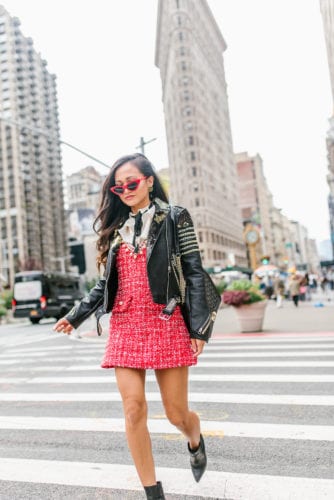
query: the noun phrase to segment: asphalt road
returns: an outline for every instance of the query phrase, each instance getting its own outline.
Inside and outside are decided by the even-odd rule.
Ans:
[[[200,483],[196,485],[189,471],[185,440],[165,419],[153,371],[148,371],[146,385],[149,407],[149,421],[158,477],[163,482],[168,500],[195,499],[258,500],[318,500],[334,498],[334,334],[324,328],[317,333],[298,332],[255,335],[222,334],[218,320],[215,336],[206,348],[198,366],[190,369],[190,405],[201,417],[209,461],[208,470]],[[144,497],[127,449],[121,407],[113,371],[99,368],[106,337],[98,338],[84,330],[81,338],[53,333],[51,321],[35,326],[25,324],[0,326],[0,500],[86,499],[140,499]],[[308,307],[311,315],[319,312]]]

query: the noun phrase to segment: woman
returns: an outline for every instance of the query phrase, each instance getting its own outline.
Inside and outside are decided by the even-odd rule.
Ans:
[[[299,298],[300,290],[300,280],[298,276],[297,275],[293,275],[289,285],[289,289],[293,302],[296,307],[298,307]]]
[[[101,204],[94,226],[99,236],[97,244],[99,266],[103,265],[105,269],[104,275],[88,295],[63,318],[56,323],[54,329],[69,334],[94,312],[98,314],[112,311],[110,322],[110,334],[102,364],[102,368],[115,368],[116,379],[123,403],[128,444],[139,476],[148,499],[165,499],[161,483],[156,481],[155,470],[150,438],[147,426],[147,405],[145,397],[145,369],[154,369],[167,417],[187,438],[192,472],[196,481],[200,480],[206,468],[207,460],[198,415],[188,409],[188,366],[195,365],[208,339],[208,332],[204,327],[207,323],[209,311],[205,296],[204,274],[192,221],[188,212],[180,207],[174,207],[177,213],[177,228],[181,253],[181,263],[190,302],[190,324],[187,329],[179,303],[180,288],[171,264],[173,240],[173,224],[167,199],[152,165],[144,155],[134,154],[120,158],[113,166],[103,186]]]

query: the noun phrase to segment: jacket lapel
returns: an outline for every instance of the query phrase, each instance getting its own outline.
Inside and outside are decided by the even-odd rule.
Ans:
[[[169,211],[169,205],[168,205],[160,200],[154,200],[155,209],[155,213],[149,232],[147,242],[147,261],[149,261],[155,244],[158,239],[162,229],[164,222]]]

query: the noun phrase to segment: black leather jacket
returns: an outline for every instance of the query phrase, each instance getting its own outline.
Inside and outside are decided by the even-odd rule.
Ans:
[[[167,305],[173,297],[179,300],[180,294],[179,287],[171,265],[174,237],[172,221],[168,215],[170,209],[168,205],[160,200],[154,200],[155,214],[150,229],[147,242],[147,270],[150,289],[154,303]],[[197,338],[208,342],[207,332],[201,333],[202,328],[207,321],[210,314],[206,301],[203,271],[200,254],[191,217],[186,209],[179,207],[175,207],[180,248],[182,269],[186,284],[186,288],[190,305],[190,324],[187,325],[191,338]],[[76,328],[94,312],[98,318],[103,314],[111,312],[113,307],[118,285],[118,279],[116,265],[116,259],[117,251],[122,240],[117,233],[111,242],[104,275],[86,297],[66,315],[66,319]]]

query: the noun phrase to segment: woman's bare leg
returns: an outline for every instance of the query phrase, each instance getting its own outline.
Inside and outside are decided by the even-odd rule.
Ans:
[[[118,387],[122,398],[125,419],[127,439],[130,450],[140,479],[143,486],[150,486],[156,484],[155,470],[150,437],[147,426],[147,405],[145,395],[145,370],[117,367],[115,370]]]
[[[196,413],[188,409],[188,367],[173,368],[157,370],[155,372],[159,386],[166,415],[169,421],[174,425],[187,437],[190,446],[193,450],[198,447],[200,442],[200,422]]]

